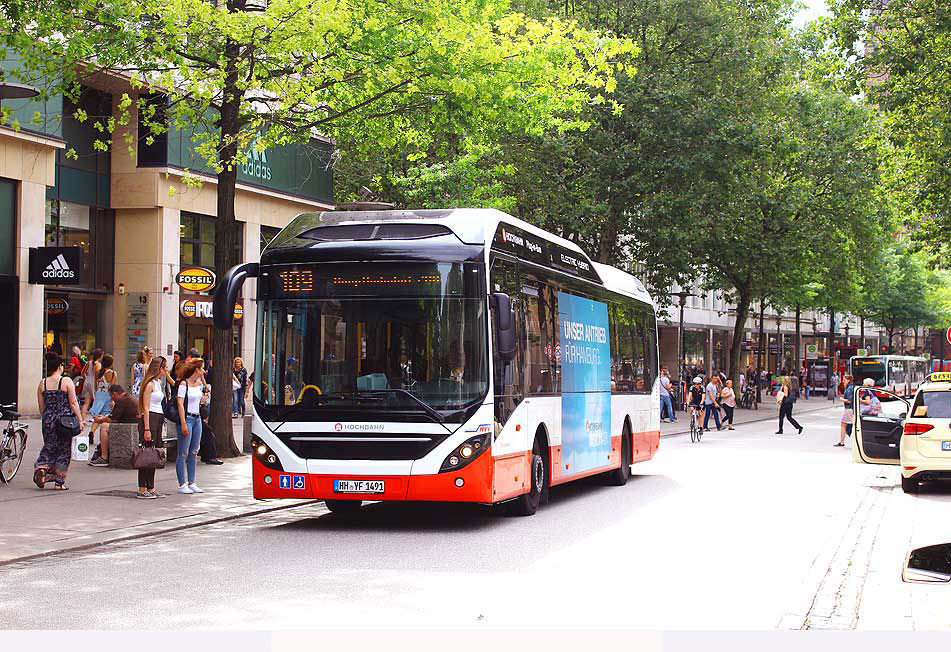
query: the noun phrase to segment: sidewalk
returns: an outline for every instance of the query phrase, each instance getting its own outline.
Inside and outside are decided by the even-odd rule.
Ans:
[[[739,428],[741,424],[754,422],[771,420],[777,423],[779,410],[774,401],[774,397],[764,393],[763,397],[764,402],[759,404],[758,409],[744,409],[737,407],[734,412],[734,427]],[[794,418],[798,415],[834,407],[839,410],[843,409],[842,400],[830,401],[825,397],[815,397],[808,400],[799,399],[794,406],[793,413]],[[689,434],[689,413],[677,410],[676,414],[678,421],[674,423],[661,423],[661,437]],[[711,429],[715,429],[715,425],[711,414],[709,425]]]
[[[15,561],[146,536],[299,505],[312,501],[259,501],[252,498],[250,456],[226,460],[223,465],[208,465],[198,462],[197,483],[206,491],[202,495],[178,495],[174,460],[169,460],[165,468],[156,472],[156,489],[167,497],[154,500],[134,499],[137,482],[137,471],[91,467],[85,462],[72,462],[67,481],[70,491],[58,492],[50,488],[40,491],[32,482],[33,463],[42,445],[42,434],[39,419],[25,419],[30,424],[26,457],[11,485],[0,485],[0,516],[4,525],[0,533],[0,566]],[[242,420],[234,420],[235,440],[240,444],[242,436]]]

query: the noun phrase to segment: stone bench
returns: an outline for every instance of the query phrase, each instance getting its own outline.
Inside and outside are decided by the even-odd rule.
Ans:
[[[109,431],[109,449],[108,458],[110,466],[114,468],[129,469],[133,468],[132,462],[135,451],[139,443],[138,424],[110,424]],[[169,438],[174,443],[176,439],[175,428],[166,421],[164,425],[163,439],[168,447]]]

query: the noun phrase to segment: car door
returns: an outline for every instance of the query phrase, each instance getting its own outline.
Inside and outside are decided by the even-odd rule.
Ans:
[[[853,404],[855,423],[855,444],[853,448],[853,461],[868,464],[885,464],[898,465],[900,461],[900,444],[905,418],[909,411],[909,402],[894,393],[877,388],[858,387],[855,391],[855,399]],[[867,396],[868,392],[874,392],[881,402],[881,412],[875,415],[869,414],[861,414],[861,397]]]

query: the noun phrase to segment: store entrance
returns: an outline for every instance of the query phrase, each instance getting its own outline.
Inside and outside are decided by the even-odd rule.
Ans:
[[[187,355],[190,348],[197,349],[199,356],[208,361],[211,355],[214,338],[216,331],[211,323],[182,323],[180,331],[180,344],[182,353]],[[233,336],[235,356],[240,350],[240,329],[234,328]]]
[[[18,310],[15,310],[13,318],[0,319],[0,360],[4,361],[7,371],[0,375],[0,403],[9,404],[17,401],[18,361]],[[19,305],[18,298],[18,279],[14,276],[0,276],[0,304],[12,307]],[[42,370],[37,370],[37,376],[42,375]]]

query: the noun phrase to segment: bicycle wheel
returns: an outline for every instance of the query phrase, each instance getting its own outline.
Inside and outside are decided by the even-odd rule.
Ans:
[[[18,470],[22,462],[25,452],[27,436],[25,430],[16,430],[9,437],[4,440],[4,444],[0,451],[0,479],[3,483],[7,483],[11,482]]]
[[[698,424],[697,435],[697,444],[701,441],[704,430],[700,425],[701,424]]]
[[[692,443],[696,442],[697,431],[696,424],[696,419],[692,415],[690,423],[690,437]]]

